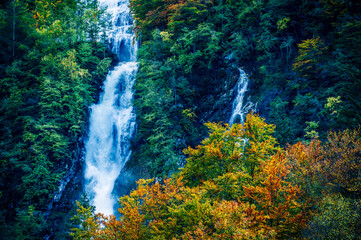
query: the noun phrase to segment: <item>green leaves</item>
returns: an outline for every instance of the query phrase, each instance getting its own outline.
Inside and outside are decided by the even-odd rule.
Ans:
[[[322,200],[318,205],[319,211],[320,211],[318,215],[316,215],[312,222],[313,227],[308,231],[310,237],[320,239],[330,239],[334,238],[351,239],[355,239],[357,232],[353,230],[357,228],[357,222],[359,218],[359,212],[355,211],[352,202],[348,200],[340,195],[336,194],[336,195],[325,196]]]
[[[5,14],[0,23],[1,34],[0,39],[1,49],[0,82],[1,86],[0,129],[1,162],[0,185],[1,223],[8,231],[3,235],[11,239],[38,239],[45,236],[44,229],[60,229],[62,224],[53,224],[54,219],[59,220],[58,214],[63,218],[65,213],[48,215],[48,223],[43,222],[40,217],[47,211],[60,182],[76,158],[80,137],[84,135],[87,116],[87,107],[94,102],[94,97],[106,75],[111,61],[109,51],[98,33],[107,30],[106,17],[103,9],[98,8],[97,1],[82,2],[50,0],[42,1],[28,1],[16,0],[0,4],[1,12]],[[64,203],[65,208],[70,208],[68,203]],[[13,43],[12,33],[16,35]],[[15,56],[11,52],[13,45]],[[52,228],[46,226],[49,222]]]
[[[194,71],[198,68],[205,68],[212,69],[218,57],[217,56],[221,49],[220,45],[221,33],[217,32],[212,29],[211,25],[207,24],[200,24],[195,30],[191,31],[187,29],[182,30],[184,31],[183,36],[179,38],[177,44],[174,45],[171,50],[174,53],[179,56],[178,58],[181,65],[185,66],[185,73],[191,73],[194,67]]]
[[[25,239],[33,240],[38,239],[36,235],[40,233],[42,230],[42,226],[44,223],[44,219],[39,215],[39,211],[35,210],[34,206],[30,205],[27,209],[23,210],[19,210],[17,218],[18,223],[16,226],[15,232],[16,232],[17,239],[22,240],[27,240]]]

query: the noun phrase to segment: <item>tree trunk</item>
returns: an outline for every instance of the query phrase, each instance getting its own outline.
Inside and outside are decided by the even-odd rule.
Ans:
[[[16,7],[16,3],[15,1],[17,0],[13,0],[13,38],[12,51],[13,59],[15,56],[15,13]]]

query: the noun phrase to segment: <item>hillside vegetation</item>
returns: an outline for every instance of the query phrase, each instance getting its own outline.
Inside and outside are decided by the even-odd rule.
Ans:
[[[71,235],[76,239],[225,239],[359,239],[361,235],[360,229],[361,197],[361,148],[360,131],[330,132],[325,143],[315,139],[308,143],[298,143],[280,148],[277,141],[272,135],[276,126],[268,124],[258,116],[249,114],[244,124],[225,125],[212,123],[205,124],[209,130],[209,137],[205,139],[195,148],[190,147],[183,152],[188,155],[186,166],[171,178],[160,181],[153,179],[139,180],[137,188],[129,195],[120,198],[120,219],[95,213],[91,207],[78,202],[78,214],[73,218],[81,225],[73,229]]]
[[[7,0],[0,3],[0,206],[0,232],[3,239],[241,239],[359,239],[361,226],[361,153],[360,132],[361,110],[361,2],[353,0],[130,0],[130,8],[134,17],[134,31],[140,43],[138,54],[139,69],[136,78],[133,103],[137,117],[137,130],[132,142],[132,156],[126,166],[128,176],[152,179],[139,181],[132,193],[121,198],[120,217],[97,215],[85,195],[79,200],[77,215],[73,203],[82,190],[83,145],[87,132],[88,106],[97,101],[101,86],[109,69],[118,59],[109,51],[106,33],[110,26],[110,18],[95,0]],[[250,80],[247,98],[258,107],[249,116],[244,124],[228,125],[239,77],[239,67],[246,72]]]
[[[196,146],[207,133],[202,123],[209,121],[217,122],[229,120],[239,73],[238,68],[243,68],[249,76],[250,83],[247,95],[253,103],[257,103],[257,110],[268,122],[276,125],[275,136],[282,145],[312,138],[318,135],[320,139],[326,139],[328,131],[358,128],[361,118],[361,102],[359,96],[361,89],[361,44],[361,4],[357,1],[330,0],[284,1],[273,0],[269,1],[196,0],[131,0],[130,5],[136,21],[135,31],[142,44],[139,51],[138,58],[140,65],[135,88],[136,98],[134,102],[136,107],[139,126],[135,141],[131,164],[145,167],[139,170],[143,176],[162,177],[173,173],[184,164],[184,156],[181,151],[188,146]]]
[[[81,190],[81,169],[80,161],[83,139],[86,133],[89,106],[96,100],[101,85],[108,71],[112,55],[107,48],[105,32],[108,24],[104,11],[99,9],[97,1],[78,2],[73,0],[61,1],[49,0],[43,1],[13,0],[1,3],[0,8],[0,61],[0,82],[1,86],[0,95],[0,206],[0,230],[2,239],[39,239],[58,231],[72,206],[75,192]]]

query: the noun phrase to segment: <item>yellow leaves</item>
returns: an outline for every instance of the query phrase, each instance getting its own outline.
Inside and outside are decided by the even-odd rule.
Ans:
[[[344,15],[347,11],[347,3],[343,1],[335,0],[322,0],[320,1],[323,5],[323,13],[327,16],[331,18],[343,17]]]
[[[203,140],[201,144],[194,149],[190,147],[183,152],[188,155],[187,164],[180,174],[187,180],[190,186],[196,185],[203,181],[214,179],[224,174],[231,172],[243,171],[253,176],[257,170],[260,163],[276,152],[278,148],[276,147],[277,141],[271,135],[274,131],[275,126],[265,123],[265,120],[256,115],[249,114],[246,119],[244,125],[234,123],[231,127],[227,124],[215,123],[208,123],[204,124],[210,129],[209,137]]]
[[[163,41],[167,42],[171,40],[171,37],[174,35],[170,33],[165,31],[161,31],[163,32],[160,32],[160,36],[161,36]],[[184,110],[185,111],[188,109]]]
[[[266,123],[264,118],[262,118],[257,115],[252,114],[248,114],[246,118],[246,120],[243,127],[244,129],[244,138],[248,140],[249,141],[263,143],[264,145],[262,146],[267,147],[274,148],[277,142],[276,139],[270,134],[273,134],[275,129],[275,125]],[[278,149],[272,149],[274,151]]]
[[[287,28],[287,25],[288,23],[291,19],[288,17],[284,18],[283,18],[277,21],[277,29],[279,30],[283,30]]]
[[[327,103],[325,104],[325,108],[329,110],[331,113],[331,115],[335,115],[339,113],[340,109],[340,104],[343,102],[339,99],[342,97],[338,96],[336,97],[331,97],[327,98]]]
[[[298,44],[299,52],[297,56],[293,65],[293,70],[299,73],[304,77],[310,77],[317,78],[316,74],[317,75],[321,68],[319,65],[321,64],[321,59],[323,55],[327,52],[328,48],[321,38],[317,37],[318,38],[308,39],[301,42],[303,43]]]
[[[61,1],[54,1],[48,0],[44,1],[36,0],[35,3],[35,9],[33,12],[33,18],[36,19],[36,27],[43,27],[44,24],[48,21],[50,17],[53,13],[53,10],[58,7],[61,3]]]
[[[247,173],[239,171],[240,172],[230,172],[223,175],[219,176],[213,180],[205,181],[200,188],[206,190],[205,195],[210,198],[218,200],[223,200],[221,199],[230,200],[236,200],[244,195],[242,186],[247,184],[251,181],[251,177]]]
[[[195,121],[197,116],[196,115],[191,108],[187,109],[182,110],[181,114],[184,120],[184,125],[186,125],[185,128],[187,128]]]
[[[86,79],[90,77],[88,70],[80,68],[76,61],[75,50],[69,50],[67,53],[67,57],[66,57],[62,59],[60,64],[61,70],[61,74],[67,75],[66,76],[66,80],[67,78],[69,82],[72,82],[80,84]]]
[[[339,194],[326,195],[317,205],[319,209],[319,213],[315,216],[312,222],[313,227],[309,230],[310,234],[309,234],[312,239],[357,239],[358,232],[353,230],[358,228],[359,212],[356,208],[357,202],[349,200],[343,197]]]
[[[130,193],[130,197],[134,198],[138,198],[137,199],[144,196],[147,192],[148,185],[154,181],[154,177],[153,179],[149,179],[145,180],[146,179],[141,179],[137,181],[138,188]]]
[[[96,235],[99,228],[99,223],[94,215],[92,214],[91,207],[87,208],[83,206],[77,201],[76,200],[76,204],[78,208],[77,211],[77,215],[72,218],[73,220],[77,221],[77,223],[81,225],[77,228],[71,229],[72,233],[69,234],[76,240],[79,239],[79,240],[84,239],[91,239],[91,237]]]

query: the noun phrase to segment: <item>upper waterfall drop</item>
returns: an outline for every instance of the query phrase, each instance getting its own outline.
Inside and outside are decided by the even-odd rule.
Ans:
[[[107,7],[107,11],[112,17],[111,21],[114,28],[109,32],[107,34],[110,41],[113,52],[117,54],[120,62],[127,61],[136,61],[137,44],[133,44],[135,38],[132,32],[133,22],[129,7],[129,0],[99,0],[100,6]]]
[[[117,196],[112,195],[114,184],[121,171],[131,154],[130,147],[130,140],[134,132],[135,126],[135,115],[131,104],[133,96],[132,88],[135,81],[135,76],[137,69],[136,56],[137,46],[133,43],[134,37],[131,30],[132,24],[132,20],[127,0],[114,1],[110,0],[100,0],[100,6],[107,6],[107,10],[112,16],[113,30],[108,34],[111,44],[112,50],[118,55],[120,62],[108,75],[104,83],[103,90],[99,103],[91,106],[89,136],[86,145],[86,152],[85,157],[86,165],[85,176],[86,184],[85,189],[97,211],[108,215],[113,213],[114,204],[116,203]]]

